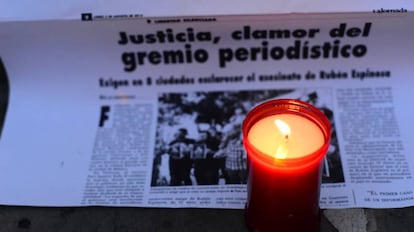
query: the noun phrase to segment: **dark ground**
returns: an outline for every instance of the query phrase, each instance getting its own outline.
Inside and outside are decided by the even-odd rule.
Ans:
[[[100,207],[76,207],[64,208],[24,207],[0,206],[0,232],[18,231],[33,232],[46,232],[51,231],[74,232],[114,232],[151,231],[168,232],[173,231],[188,232],[192,232],[196,231],[201,232],[240,232],[247,231],[244,224],[243,214],[243,210],[203,209],[176,209],[142,208]],[[367,225],[367,232],[405,232],[414,231],[414,208],[404,208],[402,209],[365,209],[365,212],[374,215],[376,226],[373,230],[371,226]],[[337,232],[334,226],[324,217],[322,217],[321,228],[321,232]],[[346,232],[361,231],[354,228],[350,228]]]

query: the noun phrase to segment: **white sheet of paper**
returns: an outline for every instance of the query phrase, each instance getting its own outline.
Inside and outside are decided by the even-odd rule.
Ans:
[[[210,22],[186,22],[161,24],[149,23],[145,19],[88,22],[76,21],[12,22],[0,24],[0,54],[9,76],[10,86],[10,103],[0,143],[0,204],[35,205],[59,206],[64,205],[89,205],[81,202],[88,176],[94,174],[89,168],[97,132],[101,106],[107,104],[132,106],[143,101],[150,101],[154,112],[158,110],[159,94],[168,93],[188,93],[196,98],[196,91],[206,94],[210,92],[273,89],[296,89],[293,93],[284,97],[298,97],[309,90],[318,89],[326,94],[320,96],[335,112],[346,181],[334,186],[328,184],[322,190],[322,197],[328,199],[346,195],[348,204],[341,204],[334,201],[324,203],[323,207],[401,207],[414,204],[412,179],[396,180],[392,183],[360,184],[350,182],[349,169],[351,154],[346,154],[341,132],[346,130],[337,99],[338,90],[365,88],[390,87],[393,101],[389,106],[394,111],[401,135],[391,139],[401,141],[404,148],[402,156],[407,158],[409,172],[414,172],[414,160],[411,155],[414,151],[412,139],[414,111],[411,105],[414,70],[412,63],[414,59],[413,42],[414,38],[413,13],[383,16],[367,13],[357,14],[286,15],[219,17]],[[267,46],[274,49],[274,57],[281,53],[277,46],[286,47],[300,41],[310,46],[326,43],[335,43],[366,46],[368,52],[362,57],[287,59],[244,59],[243,50],[263,46],[263,40],[248,38],[237,40],[233,36],[246,27],[258,29],[283,29],[298,30],[298,35],[302,35],[303,29],[320,29],[313,38],[269,39]],[[208,32],[219,39],[216,44],[211,41],[188,42],[194,50],[203,49],[210,55],[208,61],[201,63],[187,61],[183,64],[159,63],[155,54],[146,56],[145,63],[128,72],[121,58],[126,53],[169,51],[174,49],[185,50],[185,43],[179,41],[168,43],[163,42],[140,44],[119,45],[121,32],[135,34],[148,34],[150,39],[158,31],[172,29],[177,33],[188,32],[190,27],[196,32]],[[157,116],[155,112],[148,132],[144,135],[149,138],[147,167],[141,167],[148,175],[142,179],[144,189],[140,190],[145,196],[141,204],[101,203],[105,205],[127,206],[188,207],[216,207],[243,208],[242,204],[224,206],[213,201],[210,205],[157,203],[151,204],[149,199],[159,197],[222,197],[222,193],[189,195],[193,189],[202,191],[207,188],[184,188],[186,192],[183,196],[174,192],[181,188],[160,187],[164,194],[151,194],[157,187],[150,187]],[[285,73],[297,72],[303,76],[300,81],[259,81],[231,83],[202,84],[198,82],[186,85],[172,84],[167,85],[155,84],[160,78],[179,77],[198,78],[211,76],[241,75],[245,77],[254,73],[258,75]],[[385,192],[391,189],[411,197],[404,201],[367,201],[374,198],[370,191]],[[367,78],[363,80],[349,76],[353,69],[362,70],[389,70],[392,76],[385,78]],[[118,80],[144,80],[144,85],[114,88],[100,86],[100,78]],[[349,74],[347,79],[323,79],[305,80],[304,75],[310,71],[316,74],[340,70]],[[239,49],[238,60],[227,61],[224,68],[219,67],[218,53],[223,49],[232,50]],[[349,31],[340,38],[330,36],[330,32],[339,28],[344,23]],[[111,97],[133,95],[135,100],[102,99],[101,96]],[[356,32],[367,25],[371,25],[366,37]],[[212,190],[235,189],[227,186],[210,186]],[[193,123],[189,135],[196,135],[196,129]],[[163,129],[176,128],[180,125],[170,124]],[[244,191],[236,194],[241,199],[246,198]],[[145,85],[148,78],[153,80],[152,85]],[[191,119],[191,115],[185,115],[185,120]]]

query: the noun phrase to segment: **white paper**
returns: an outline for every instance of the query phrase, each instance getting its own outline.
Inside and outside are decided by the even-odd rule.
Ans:
[[[320,207],[327,208],[366,207],[377,208],[410,206],[414,203],[412,174],[414,162],[410,155],[414,150],[411,140],[413,111],[409,104],[412,94],[411,86],[414,29],[411,24],[414,18],[412,13],[383,15],[355,13],[351,14],[302,14],[251,16],[209,16],[210,22],[187,22],[185,17],[176,17],[174,23],[143,19],[135,20],[15,22],[0,23],[0,54],[7,72],[10,85],[10,96],[6,118],[0,141],[0,204],[13,205],[74,206],[96,205],[166,207],[244,208],[247,187],[243,184],[229,185],[222,169],[218,173],[218,184],[199,185],[194,159],[190,173],[191,185],[171,186],[171,171],[168,167],[168,156],[163,156],[158,148],[168,145],[179,128],[186,128],[189,138],[198,139],[199,130],[213,127],[225,135],[242,117],[233,112],[236,103],[247,111],[266,97],[294,98],[310,101],[319,107],[332,111],[338,143],[332,145],[330,154],[339,154],[340,161],[331,158],[325,161],[331,168],[324,171]],[[289,38],[253,38],[262,35],[266,31],[279,29],[290,31]],[[122,44],[122,34],[146,36],[146,44]],[[172,51],[181,51],[185,55],[182,61],[164,58]],[[201,107],[201,101],[215,104],[211,110]],[[367,71],[376,73],[377,77],[360,77]],[[293,46],[300,46],[300,55],[295,54]],[[344,51],[337,53],[333,52],[335,45]],[[176,35],[175,42],[169,42],[171,35]],[[135,59],[133,64],[121,57]],[[273,81],[259,80],[272,77]],[[290,58],[286,55],[291,46]]]

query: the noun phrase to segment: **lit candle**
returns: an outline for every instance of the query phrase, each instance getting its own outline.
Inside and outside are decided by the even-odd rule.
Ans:
[[[248,197],[246,207],[246,222],[250,231],[258,232],[275,231],[281,231],[285,232],[296,231],[310,232],[319,230],[320,217],[319,206],[319,199],[322,165],[322,161],[329,147],[330,133],[330,123],[324,114],[313,106],[301,101],[286,99],[268,101],[257,106],[247,115],[243,123],[243,142],[248,154],[249,167],[248,190]]]

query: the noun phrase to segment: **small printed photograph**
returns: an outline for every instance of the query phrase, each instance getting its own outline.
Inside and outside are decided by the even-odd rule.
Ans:
[[[243,148],[241,128],[244,119],[248,111],[261,102],[271,99],[280,98],[298,99],[315,105],[327,115],[332,124],[332,139],[331,146],[324,162],[323,177],[323,183],[333,183],[344,182],[344,178],[334,124],[332,106],[332,95],[330,89],[307,90],[303,89],[282,89],[278,90],[231,91],[209,92],[163,93],[158,96],[158,111],[156,141],[154,150],[153,167],[151,186],[221,185],[228,184],[247,184],[247,155]]]

